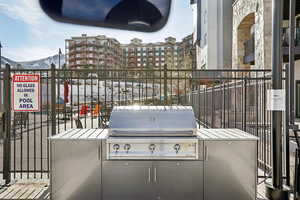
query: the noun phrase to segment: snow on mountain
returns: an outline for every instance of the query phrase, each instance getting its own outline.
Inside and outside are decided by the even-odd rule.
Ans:
[[[18,67],[18,63],[12,60],[5,57],[2,57],[1,60],[1,67],[0,68],[4,68],[6,64],[8,64],[12,66],[13,68],[17,68]]]
[[[56,68],[60,67],[59,66],[59,54],[42,59],[31,61],[21,62],[17,62],[12,60],[5,57],[2,57],[1,62],[1,67],[3,68],[7,64],[11,65],[12,68],[32,69],[46,69],[50,68],[52,63],[55,64]],[[65,62],[65,56],[63,55],[62,54],[60,59],[61,67]]]

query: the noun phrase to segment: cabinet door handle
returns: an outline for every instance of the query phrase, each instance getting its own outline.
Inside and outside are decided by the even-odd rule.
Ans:
[[[99,146],[98,149],[98,159],[100,162],[101,158],[101,146]]]
[[[208,147],[206,145],[204,150],[205,152],[204,153],[205,155],[203,156],[205,156],[204,160],[207,161],[208,161]]]
[[[157,180],[157,168],[155,166],[154,171],[154,181],[156,184]]]
[[[148,183],[152,182],[151,181],[151,168],[148,168]]]

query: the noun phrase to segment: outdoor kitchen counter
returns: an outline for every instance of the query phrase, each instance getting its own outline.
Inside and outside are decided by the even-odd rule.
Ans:
[[[108,130],[106,129],[71,129],[56,135],[49,138],[49,140],[102,140],[106,138],[108,134]]]
[[[246,141],[244,140],[250,141],[252,140],[257,141],[258,139],[258,137],[251,135],[245,132],[238,129],[198,129],[197,134],[199,139],[205,141]]]
[[[120,200],[122,195],[122,200],[153,199],[177,200],[182,199],[180,195],[193,194],[190,200],[211,200],[226,199],[255,200],[256,196],[257,172],[257,144],[258,138],[240,130],[236,129],[197,129],[197,136],[190,136],[198,141],[199,147],[198,151],[199,157],[195,159],[185,160],[181,159],[149,160],[132,160],[132,158],[127,159],[113,160],[108,159],[107,155],[110,135],[108,129],[72,129],[57,135],[50,138],[51,162],[51,190],[52,200],[60,200],[69,199],[76,200],[85,199]],[[173,138],[161,137],[155,136],[156,139],[166,140],[172,142]],[[128,141],[133,142],[134,138],[129,137]],[[120,142],[118,136],[114,142]],[[181,136],[178,141],[184,141]],[[170,151],[174,151],[172,144]],[[138,136],[134,140],[140,140]],[[135,196],[144,198],[132,198]],[[124,148],[123,143],[120,151]],[[174,184],[180,182],[181,184]]]
[[[256,137],[238,129],[198,129],[197,134],[197,136],[200,140],[205,141],[224,141],[228,140],[232,141],[247,140],[258,140],[258,137]],[[107,138],[108,136],[108,129],[71,129],[69,130],[49,138],[51,140],[102,140]]]
[[[204,155],[204,200],[231,199],[237,199],[241,200],[246,199],[250,199],[254,200],[256,196],[257,174],[257,146],[258,138],[238,129],[198,129],[197,134],[200,141],[203,141]]]
[[[101,195],[101,167],[102,163],[101,152],[103,139],[107,137],[108,131],[103,129],[71,129],[49,138],[50,148],[50,163],[51,175],[50,179],[51,199],[54,200],[61,200],[70,199],[74,200],[87,199],[98,199]]]

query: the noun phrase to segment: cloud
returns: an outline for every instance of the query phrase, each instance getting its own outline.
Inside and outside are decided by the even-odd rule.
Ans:
[[[21,46],[23,47],[14,48],[10,48],[5,50],[4,55],[6,57],[14,59],[14,61],[18,61],[19,62],[36,60],[54,55],[58,53],[58,48],[60,47],[44,46]]]
[[[26,23],[31,25],[35,25],[41,23],[40,19],[45,15],[41,12],[41,9],[39,5],[38,0],[12,0],[4,2],[6,0],[0,0],[0,12],[5,14],[11,18],[18,20],[20,20]]]

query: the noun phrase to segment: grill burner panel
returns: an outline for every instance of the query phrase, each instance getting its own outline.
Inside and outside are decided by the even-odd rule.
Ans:
[[[149,160],[165,159],[188,160],[197,160],[199,156],[198,143],[198,139],[194,138],[140,138],[116,138],[109,138],[107,141],[107,160],[119,160],[123,159],[138,160]]]

